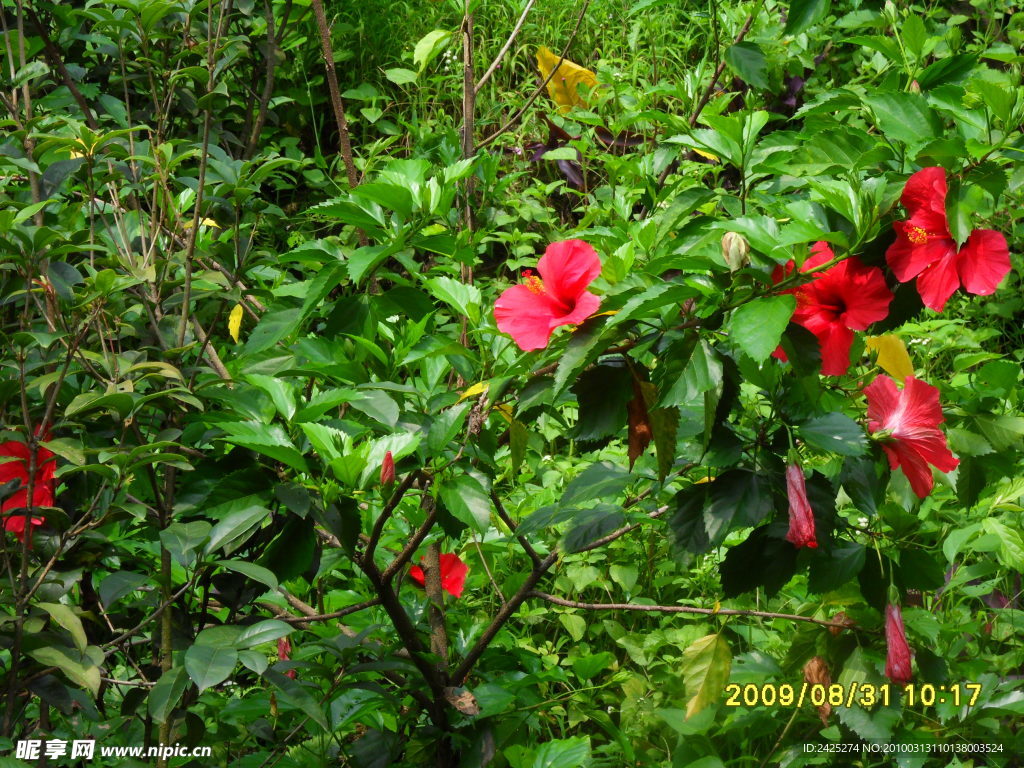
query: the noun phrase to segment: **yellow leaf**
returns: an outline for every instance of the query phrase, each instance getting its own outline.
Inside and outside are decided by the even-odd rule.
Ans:
[[[508,422],[511,424],[513,420],[513,415],[511,406],[506,403],[501,403],[494,406],[495,410]]]
[[[228,322],[228,332],[236,343],[239,341],[239,336],[243,315],[243,306],[239,303],[234,306],[229,315]]]
[[[877,351],[877,364],[898,382],[902,384],[907,377],[914,375],[914,367],[904,344],[900,338],[892,334],[867,337],[866,344],[868,350]]]
[[[596,87],[597,81],[595,73],[566,59],[562,59],[559,65],[560,57],[545,46],[541,46],[537,52],[537,64],[543,78],[547,79],[553,70],[558,69],[546,84],[549,95],[559,106],[559,112],[566,113],[574,106],[585,107],[587,102],[577,89],[581,84],[588,89]]]
[[[472,385],[462,392],[459,398],[458,402],[461,402],[471,397],[479,395],[487,390],[489,386],[489,382],[479,382]]]
[[[719,158],[715,155],[711,153],[695,148],[691,150],[696,154],[712,162],[719,162]]]

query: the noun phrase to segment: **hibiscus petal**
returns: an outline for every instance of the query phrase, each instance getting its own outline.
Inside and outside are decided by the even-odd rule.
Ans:
[[[941,167],[927,167],[916,172],[908,178],[901,197],[901,202],[911,215],[924,211],[929,211],[935,213],[941,212],[942,217],[945,222],[945,200],[948,189],[946,181],[946,171]]]
[[[468,570],[468,566],[455,554],[445,553],[440,555],[441,583],[442,588],[450,593],[456,598],[460,598],[463,591]]]
[[[571,306],[601,272],[601,261],[592,247],[582,240],[574,239],[565,241],[551,243],[537,264],[537,269],[544,283],[545,288],[556,300]]]
[[[886,423],[889,416],[899,408],[900,400],[900,392],[893,379],[885,375],[879,375],[869,384],[862,389],[867,399],[867,413],[870,420],[869,427],[872,432],[890,428]]]
[[[854,335],[852,331],[844,326],[837,318],[829,318],[822,314],[809,317],[800,323],[814,334],[820,344],[822,361],[821,374],[827,376],[836,376],[845,374],[849,368],[850,362],[849,354]]]
[[[554,327],[551,323],[555,316],[550,300],[543,294],[535,293],[525,284],[519,284],[506,289],[495,303],[494,314],[498,329],[511,336],[518,346],[526,352],[546,347]]]
[[[818,241],[812,246],[810,254],[801,267],[801,272],[806,272],[821,266],[835,258],[834,254],[827,242],[823,241]]]
[[[597,296],[588,292],[585,292],[578,297],[574,309],[568,314],[552,318],[551,323],[551,329],[564,325],[577,325],[581,323],[597,311],[600,305],[600,298]]]
[[[1008,247],[1005,237],[999,232],[992,230],[973,230],[957,257],[957,270],[966,292],[978,295],[988,295],[993,293],[1002,279],[1007,275],[1011,268]]]
[[[856,330],[865,330],[873,323],[883,320],[888,316],[889,306],[893,299],[893,295],[886,284],[882,271],[876,267],[868,267],[854,257],[839,264],[845,268],[841,274],[844,278],[839,286],[846,309],[840,318],[846,327]]]
[[[933,487],[934,481],[931,470],[923,457],[919,455],[915,449],[904,441],[895,441],[890,445],[898,458],[898,465],[902,470],[907,478],[915,494],[920,498],[928,497]]]
[[[938,312],[942,311],[950,296],[956,291],[960,284],[960,279],[957,272],[956,259],[952,257],[947,257],[935,262],[918,275],[916,286],[923,302],[926,306]]]
[[[929,237],[921,244],[911,242],[907,232],[914,226],[913,222],[895,222],[893,226],[897,234],[897,239],[886,252],[886,259],[890,268],[900,282],[908,282],[937,261],[955,256],[956,252],[956,242],[950,237]]]

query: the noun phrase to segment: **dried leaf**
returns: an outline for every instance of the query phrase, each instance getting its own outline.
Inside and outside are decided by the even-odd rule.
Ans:
[[[541,46],[537,53],[537,61],[542,77],[546,79],[553,70],[557,70],[547,83],[548,96],[559,105],[559,111],[566,114],[573,106],[586,107],[586,99],[578,92],[581,85],[588,89],[596,87],[597,81],[595,73],[566,59],[560,61],[560,57],[545,46]]]
[[[871,336],[866,339],[867,350],[878,351],[877,362],[879,366],[901,384],[909,376],[914,375],[914,367],[904,344],[900,338],[892,334],[887,334],[879,336]]]
[[[844,612],[841,611],[832,616],[830,620],[832,624],[837,624],[843,626],[832,626],[828,627],[828,631],[834,636],[838,636],[844,631],[842,627],[852,627],[856,626],[856,622],[847,616]]]
[[[641,455],[653,439],[653,435],[648,408],[641,383],[635,377],[632,382],[634,397],[627,403],[628,425],[628,453],[630,468],[631,470],[636,459]]]
[[[241,304],[236,304],[229,314],[228,323],[228,331],[233,340],[238,344],[243,314],[243,308]]]
[[[804,679],[811,686],[818,685],[822,686],[827,690],[831,683],[831,679],[827,664],[821,656],[813,656],[805,665],[803,669]],[[828,717],[832,709],[826,697],[822,705],[816,708],[823,724],[827,726]]]
[[[473,694],[468,690],[464,688],[459,688],[449,687],[444,690],[446,700],[455,708],[463,714],[471,716],[479,714],[480,710],[478,703]]]

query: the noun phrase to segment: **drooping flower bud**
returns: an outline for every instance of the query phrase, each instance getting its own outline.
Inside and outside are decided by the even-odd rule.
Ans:
[[[903,684],[909,683],[912,677],[911,668],[911,661],[912,653],[906,638],[900,607],[892,602],[886,606],[885,617],[885,631],[887,643],[887,654],[885,670],[886,676],[893,682]]]
[[[798,548],[804,547],[817,548],[813,511],[808,501],[804,476],[800,465],[794,462],[787,465],[786,476],[786,481],[789,506],[789,519],[790,525],[786,540]]]
[[[388,486],[394,483],[396,477],[394,459],[391,451],[387,451],[381,464],[380,477],[380,483],[384,486]]]
[[[278,638],[277,647],[279,660],[284,661],[290,661],[291,646],[290,642],[286,637]],[[296,679],[296,669],[290,669],[284,673],[287,678]]]
[[[730,271],[734,272],[746,266],[750,263],[749,253],[750,247],[746,239],[738,233],[732,232],[727,232],[723,237],[721,242],[722,256]]]

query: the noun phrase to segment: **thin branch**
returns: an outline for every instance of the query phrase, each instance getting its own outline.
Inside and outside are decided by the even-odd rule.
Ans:
[[[499,517],[509,528],[532,561],[535,567],[540,565],[541,559],[536,551],[524,536],[516,533],[516,524],[511,518],[503,506],[496,492],[492,491],[491,498]]]
[[[307,604],[302,603],[303,608],[301,610],[304,615],[300,616],[293,616],[289,614],[278,617],[287,623],[302,624],[309,622],[314,622],[327,621],[344,617],[377,605],[381,602],[379,598],[373,598],[373,599],[356,604],[347,607],[330,613],[322,614],[314,612],[310,614],[305,613],[305,609],[310,608]],[[292,604],[291,596],[286,593],[285,596]]]
[[[407,474],[394,492],[375,522],[365,549],[363,553],[359,558],[360,562],[372,563],[375,549],[379,542],[385,525],[406,493],[421,475],[418,470]]]
[[[491,64],[477,83],[474,88],[475,93],[478,93],[491,76],[496,70],[511,47],[522,27],[531,9],[536,0],[528,0],[528,1],[509,37]]]
[[[590,551],[601,547],[640,527],[643,523],[639,522],[620,527],[620,528],[592,542],[583,548],[575,550],[574,553],[578,553]],[[664,506],[647,514],[650,519],[656,519],[664,515],[671,507]]]
[[[800,615],[753,610],[702,608],[687,606],[648,605],[627,603],[588,603],[570,600],[538,591],[530,591],[526,597],[541,599],[560,606],[588,610],[606,610],[697,614],[710,616],[719,615],[752,616],[812,623],[824,627],[844,630],[853,628],[849,624],[833,622]]]
[[[347,174],[349,186],[355,188],[358,184],[358,175],[353,159],[353,154],[348,126],[344,111],[344,105],[340,92],[334,62],[333,48],[330,31],[323,8],[322,0],[311,0],[312,5],[320,37],[321,48],[325,66],[332,107],[339,132],[340,149]]]
[[[584,0],[575,25],[560,55],[559,61],[545,79],[534,91],[518,111],[500,128],[477,145],[476,150],[481,149],[491,143],[507,131],[519,121],[537,98],[541,94],[560,67],[565,59],[565,56],[574,40],[589,6],[590,0]]]
[[[472,668],[502,627],[528,597],[535,586],[557,560],[559,554],[555,550],[543,560],[533,569],[517,592],[510,597],[466,654],[463,660],[451,677],[451,684],[456,687],[462,686]]]

